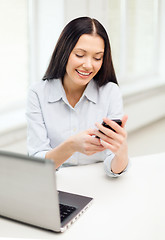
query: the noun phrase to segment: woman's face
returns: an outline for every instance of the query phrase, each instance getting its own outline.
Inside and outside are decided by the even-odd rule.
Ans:
[[[86,86],[89,82],[97,73],[100,69],[102,65],[104,52],[104,41],[99,35],[95,35],[83,34],[79,39],[77,43],[71,53],[68,60],[66,68],[66,73],[64,77],[64,83],[68,82],[70,86]]]

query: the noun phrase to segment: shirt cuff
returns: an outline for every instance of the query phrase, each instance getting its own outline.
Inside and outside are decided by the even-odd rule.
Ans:
[[[41,151],[43,152],[39,152],[32,156],[39,158],[44,158],[45,160],[45,156],[48,151]],[[59,167],[54,170],[58,171],[61,167],[60,165]]]
[[[42,152],[38,152],[33,155],[35,157],[45,159],[46,153],[49,151],[40,151]]]
[[[106,173],[109,177],[115,177],[113,178],[118,177],[122,175],[127,171],[129,163],[127,166],[121,173],[116,173],[112,172],[111,167],[111,162],[112,160],[115,156],[116,155],[112,153],[112,154],[107,157],[104,161],[104,169]]]

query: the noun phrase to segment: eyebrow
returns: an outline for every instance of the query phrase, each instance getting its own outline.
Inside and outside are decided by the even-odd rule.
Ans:
[[[88,52],[86,50],[79,48],[74,49],[76,50],[80,50],[86,52]],[[101,51],[94,54],[100,54],[105,52],[103,51]]]

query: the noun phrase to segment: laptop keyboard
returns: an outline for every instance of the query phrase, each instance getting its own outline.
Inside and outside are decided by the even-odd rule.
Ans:
[[[64,221],[65,218],[67,217],[77,209],[75,207],[62,204],[60,204],[60,212],[61,222]]]

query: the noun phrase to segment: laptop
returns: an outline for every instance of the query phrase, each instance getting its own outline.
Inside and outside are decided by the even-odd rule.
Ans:
[[[57,232],[64,232],[92,203],[93,198],[61,191],[57,191],[56,186],[56,178],[54,161],[47,159],[42,159],[34,157],[29,157],[25,155],[21,154],[3,151],[0,151],[0,215],[7,218],[16,220],[21,222]]]

